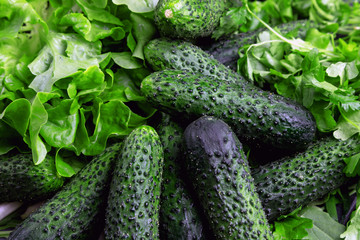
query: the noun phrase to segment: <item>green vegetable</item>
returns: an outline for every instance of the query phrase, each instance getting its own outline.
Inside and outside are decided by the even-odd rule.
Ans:
[[[324,240],[343,239],[339,236],[345,231],[345,226],[342,224],[331,218],[329,214],[318,207],[313,206],[309,206],[299,212],[300,217],[305,217],[312,220],[314,228],[307,229],[308,235],[308,239],[320,240]]]
[[[189,42],[178,40],[172,40],[164,38],[157,38],[159,39],[154,39],[148,42],[144,49],[145,58],[148,64],[156,71],[168,69],[175,69],[179,70],[181,69],[193,71],[203,74],[203,75],[215,77],[226,81],[235,82],[240,85],[245,85],[249,83],[248,81],[224,65],[220,63],[210,55],[197,46]]]
[[[176,123],[167,114],[163,114],[161,121],[156,128],[159,134],[164,150],[164,166],[162,187],[160,209],[160,237],[164,239],[205,239],[202,222],[200,218],[199,211],[197,207],[194,203],[193,197],[190,193],[189,189],[184,180],[185,177],[183,173],[183,161],[185,157],[182,153],[183,143],[183,129]]]
[[[305,151],[299,153],[294,156],[288,156],[282,159],[260,167],[253,171],[252,175],[255,181],[257,189],[266,213],[269,220],[273,220],[281,215],[289,213],[301,206],[305,206],[309,203],[322,197],[334,190],[346,182],[347,178],[343,170],[346,164],[344,160],[359,152],[360,140],[354,137],[345,141],[336,140],[332,136],[318,141],[309,146]]]
[[[240,33],[236,33],[232,34],[213,43],[207,46],[205,45],[203,48],[207,53],[211,55],[221,63],[235,71],[237,70],[237,61],[239,58],[238,50],[245,45],[257,43],[256,42],[259,34],[263,34],[266,30],[265,28],[261,28],[250,32]],[[285,23],[275,26],[280,32],[286,35],[293,32],[297,33],[292,35],[303,39],[306,35],[306,31],[313,25],[307,20],[300,20],[296,21]]]
[[[154,14],[155,15],[154,19],[160,34],[167,37],[187,39],[191,40],[196,38],[209,36],[219,23],[219,20],[225,10],[227,0],[205,0],[207,1],[199,0],[160,0],[157,5]]]
[[[206,216],[217,239],[273,239],[260,200],[256,191],[254,182],[251,176],[246,156],[238,139],[227,124],[220,120],[210,117],[205,116],[191,123],[186,129],[184,133],[186,152],[186,163],[188,175],[192,182],[196,193],[197,193]]]
[[[144,79],[141,85],[141,90],[151,104],[173,115],[194,119],[203,115],[210,115],[222,119],[231,126],[239,137],[245,142],[258,144],[262,143],[285,149],[299,149],[303,148],[313,140],[315,135],[315,124],[311,114],[298,104],[280,96],[267,92],[261,90],[249,84],[245,87],[229,82],[201,74],[182,70],[166,70],[157,72],[151,74]]]
[[[152,127],[144,125],[133,130],[126,138],[122,149],[115,166],[110,188],[106,211],[105,238],[110,239],[128,238],[135,239],[158,239],[159,232],[159,220],[160,196],[163,167],[163,149],[158,135]]]
[[[0,202],[23,201],[27,202],[30,201],[36,201],[48,198],[63,186],[64,180],[61,176],[58,175],[55,166],[55,159],[48,154],[46,161],[38,165],[33,165],[32,156],[30,153],[13,153],[11,152],[0,157]]]
[[[119,3],[101,0],[92,2],[81,0],[43,1],[37,0],[29,2],[22,0],[1,0],[0,16],[3,23],[0,27],[0,87],[1,91],[0,104],[0,154],[4,154],[14,148],[24,151],[31,151],[35,165],[43,162],[50,151],[56,152],[56,162],[60,161],[59,153],[70,151],[78,155],[96,155],[102,152],[110,138],[124,138],[136,127],[145,124],[147,119],[155,112],[149,108],[140,94],[137,82],[150,72],[143,65],[143,45],[152,38],[156,32],[154,21],[145,14],[133,12],[129,9],[141,10],[147,2],[131,1]],[[76,162],[70,160],[64,169],[65,164],[56,164],[58,174],[69,177],[76,172]],[[150,12],[155,8],[147,5]],[[131,71],[136,71],[137,75],[132,74]]]
[[[117,157],[121,148],[121,144],[117,143],[107,148],[102,154],[98,155],[89,163],[60,191],[20,224],[10,235],[9,240],[21,239],[25,240],[36,239],[96,239],[99,235],[103,228],[103,222],[105,211],[106,197],[108,193],[108,187],[113,166],[114,161]]]

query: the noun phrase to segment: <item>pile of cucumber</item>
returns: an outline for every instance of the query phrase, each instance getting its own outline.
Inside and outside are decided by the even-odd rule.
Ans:
[[[346,164],[343,159],[359,152],[360,140],[356,138],[340,141],[330,137],[318,139],[314,118],[306,108],[292,100],[261,89],[234,71],[238,47],[253,40],[260,29],[244,40],[241,34],[202,48],[193,43],[196,38],[208,36],[215,29],[226,6],[225,1],[160,0],[155,11],[155,21],[162,36],[147,43],[144,50],[146,63],[155,71],[142,80],[140,89],[146,100],[159,111],[149,123],[133,130],[123,141],[111,144],[102,154],[95,157],[68,182],[56,174],[54,158],[35,166],[31,160],[31,155],[11,153],[0,158],[0,202],[29,200],[33,201],[46,200],[44,204],[14,229],[10,235],[9,240],[82,239],[98,239],[101,234],[106,239],[273,239],[269,223],[277,218],[324,196],[349,180],[342,171]],[[244,145],[250,148],[259,146],[294,152],[293,154],[254,169],[250,167]],[[308,26],[308,22],[300,21],[295,23],[279,26],[280,30],[287,31],[300,26]]]

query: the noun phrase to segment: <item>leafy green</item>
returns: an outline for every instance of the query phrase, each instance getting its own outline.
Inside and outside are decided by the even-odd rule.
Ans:
[[[293,99],[308,108],[314,117],[319,131],[325,133],[329,132],[342,141],[352,137],[359,137],[360,121],[359,81],[360,77],[359,71],[360,67],[359,32],[354,26],[360,24],[359,11],[359,4],[355,1],[352,6],[338,0],[323,1],[313,0],[294,0],[275,3],[268,1],[256,5],[245,1],[244,5],[252,18],[251,23],[256,21],[269,30],[260,32],[256,44],[244,46],[239,50],[238,70],[243,75],[261,87],[266,88],[279,94]],[[274,237],[280,239],[339,239],[346,227],[336,221],[344,216],[338,215],[338,207],[342,206],[347,209],[350,196],[340,197],[331,194],[322,204],[329,213],[323,212],[320,208],[310,207],[302,210],[300,216],[312,219],[313,227],[307,229],[309,236],[302,235],[302,219],[297,219],[293,217],[282,219],[274,223]],[[319,24],[308,30],[304,39],[298,39],[280,34],[276,28],[271,27],[272,22],[279,18],[283,21],[296,20],[297,16],[308,18]],[[359,153],[344,159],[346,166],[344,170],[347,176],[352,177],[360,175]],[[357,218],[351,218],[354,220],[348,224],[347,231],[341,236],[350,239],[358,239],[358,227]],[[284,16],[281,18],[276,7],[283,3]],[[266,11],[272,9],[274,19],[270,20]],[[243,29],[249,29],[247,22]]]
[[[159,0],[139,0],[135,1],[131,0],[113,0],[114,3],[118,5],[120,5],[124,4],[133,12],[137,13],[150,12],[154,10],[158,1]]]
[[[155,111],[145,103],[137,82],[151,72],[145,70],[143,50],[144,45],[155,36],[156,30],[150,12],[154,9],[156,2],[124,1],[116,1],[112,2],[104,0],[89,1],[81,0],[53,0],[49,2],[37,0],[29,2],[21,0],[12,1],[1,0],[1,4],[7,8],[0,8],[1,23],[0,28],[0,88],[2,93],[0,99],[0,133],[0,155],[14,148],[24,151],[32,151],[34,164],[40,164],[47,154],[55,154],[57,171],[61,176],[70,177],[83,165],[66,153],[71,152],[77,155],[95,155],[101,153],[105,148],[109,138],[123,138],[134,128],[145,123]],[[131,71],[138,71],[134,75]]]
[[[300,217],[296,214],[302,209],[298,208],[300,209],[295,210],[291,213],[285,216],[282,216],[272,224],[274,229],[273,232],[274,237],[276,240],[295,239],[302,239],[307,236],[308,236],[308,233],[306,229],[309,229],[313,227],[313,225],[312,220],[304,217]]]
[[[309,234],[307,238],[313,240],[328,240],[341,239],[340,236],[345,230],[345,226],[339,223],[332,218],[331,218],[329,214],[323,211],[321,208],[313,206],[308,206],[302,210],[299,214],[301,216],[312,220],[313,224],[313,228],[307,229],[308,233]]]
[[[350,220],[347,225],[346,231],[345,231],[339,236],[342,238],[346,240],[352,240],[359,239],[360,237],[360,206],[359,201],[356,201],[356,208],[352,213],[352,215]],[[359,199],[360,195],[359,186],[360,186],[358,182],[357,184],[356,191],[356,198]]]

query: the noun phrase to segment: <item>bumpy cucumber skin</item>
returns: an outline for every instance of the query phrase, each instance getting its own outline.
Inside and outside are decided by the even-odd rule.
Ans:
[[[281,215],[289,213],[301,206],[304,206],[311,202],[320,198],[342,185],[347,179],[343,171],[345,165],[344,158],[351,156],[359,152],[360,140],[356,138],[352,138],[345,141],[338,140],[331,137],[316,141],[304,151],[293,156],[288,156],[282,159],[260,167],[254,170],[252,174],[254,178],[258,192],[268,219],[273,220]]]
[[[161,35],[174,38],[189,39],[188,40],[209,36],[218,25],[220,18],[225,10],[226,6],[226,0],[160,0],[155,8],[154,17],[155,23]]]
[[[164,151],[164,166],[160,208],[160,238],[172,240],[204,239],[203,226],[199,215],[199,211],[195,206],[192,197],[183,180],[182,167],[184,156],[182,153],[183,147],[183,134],[184,130],[176,123],[172,121],[169,115],[163,114],[160,124],[156,128],[161,140]]]
[[[164,38],[160,38],[158,39],[154,39],[148,42],[144,49],[144,53],[147,63],[151,66],[153,70],[158,71],[167,69],[188,70],[203,74],[204,75],[210,76],[227,81],[234,82],[241,86],[252,85],[249,81],[219,62],[199,47],[189,42],[178,40],[172,40]]]
[[[198,195],[206,215],[215,234],[217,239],[273,239],[267,220],[256,191],[245,154],[242,149],[242,145],[238,139],[227,124],[220,120],[210,117],[204,116],[191,123],[185,130],[184,135],[186,150],[186,158],[187,172],[193,183],[195,191]]]
[[[32,153],[19,153],[17,154],[8,154],[1,156],[0,163],[0,202],[23,201],[30,202],[45,199],[53,194],[63,186],[64,178],[58,175],[56,170],[54,158],[48,155],[42,163],[38,165],[33,164]]]
[[[262,28],[251,32],[241,33],[235,33],[210,45],[203,48],[207,53],[211,55],[221,63],[231,69],[235,71],[237,70],[237,61],[239,58],[239,48],[243,47],[244,45],[257,43],[256,42],[259,33],[266,31],[268,29]],[[314,25],[307,20],[300,20],[281,24],[275,27],[282,33],[286,34],[297,29],[297,37],[301,38],[305,38],[307,30]]]
[[[221,119],[231,126],[240,138],[248,143],[261,143],[284,149],[302,149],[314,139],[316,128],[315,122],[310,112],[300,105],[286,98],[263,91],[249,84],[246,88],[229,82],[223,81],[207,76],[188,71],[174,70],[165,70],[150,74],[142,81],[141,90],[148,101],[158,108],[172,115],[181,116],[187,115],[189,119],[194,120],[203,115],[213,116]]]
[[[103,228],[104,211],[108,192],[108,187],[110,180],[113,163],[119,152],[120,144],[116,143],[110,147],[106,148],[102,154],[95,156],[93,160],[89,163],[60,191],[49,200],[39,209],[27,218],[10,234],[9,240],[37,240],[44,239],[48,240],[57,239],[63,240],[74,239],[97,239]]]
[[[144,125],[133,130],[124,141],[124,145],[115,167],[110,187],[110,191],[108,199],[108,205],[106,209],[105,226],[105,239],[159,239],[159,207],[161,186],[163,165],[163,149],[158,135],[152,127]]]

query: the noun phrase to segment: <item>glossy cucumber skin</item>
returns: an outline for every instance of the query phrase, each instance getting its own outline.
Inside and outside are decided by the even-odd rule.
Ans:
[[[0,156],[0,202],[24,201],[29,202],[37,201],[48,198],[61,188],[64,182],[64,178],[58,175],[56,170],[54,158],[48,155],[41,164],[35,165],[31,153],[25,153],[9,154],[10,153]]]
[[[161,35],[174,38],[189,39],[189,40],[201,37],[209,36],[218,25],[220,18],[224,12],[226,7],[226,0],[160,0],[157,5],[154,14],[155,23]]]
[[[185,158],[183,152],[183,134],[184,130],[176,123],[171,118],[169,115],[163,113],[161,121],[156,128],[161,140],[164,151],[164,166],[160,208],[160,235],[161,239],[177,240],[198,239],[205,239],[203,228],[203,224],[199,213],[199,209],[195,206],[193,198],[184,180],[183,166]]]
[[[222,121],[212,117],[204,116],[191,123],[186,129],[184,134],[186,154],[186,159],[187,173],[193,184],[195,191],[198,195],[205,214],[217,239],[273,239],[272,235],[257,193],[253,179],[250,174],[250,170],[242,145],[229,126]]]
[[[259,34],[267,30],[266,28],[262,28],[250,32],[242,33],[235,33],[230,35],[223,39],[217,41],[208,46],[204,46],[202,47],[206,52],[214,57],[218,61],[234,71],[237,71],[237,61],[239,58],[239,49],[245,45],[252,44],[256,43],[257,38]],[[285,23],[275,26],[282,34],[286,34],[292,31],[297,30],[297,37],[304,39],[309,28],[315,26],[307,20],[299,20],[296,21]]]
[[[73,179],[65,185],[63,189],[56,194],[36,211],[23,221],[10,235],[9,240],[40,240],[44,239],[49,240],[58,239],[62,240],[79,239],[98,239],[100,233],[103,229],[103,222],[105,211],[106,199],[114,161],[117,157],[120,147],[120,143],[117,143],[105,149],[103,153],[94,157]]]
[[[257,144],[261,143],[284,149],[303,149],[314,140],[316,128],[315,122],[310,112],[300,105],[286,98],[259,89],[252,85],[248,85],[243,87],[236,84],[189,71],[177,70],[165,70],[150,74],[142,81],[141,90],[144,95],[152,105],[172,115],[180,117],[186,116],[188,119],[193,120],[203,115],[213,116],[221,119],[231,126],[241,140],[247,143],[252,143]]]
[[[121,153],[114,169],[113,177],[110,186],[110,191],[108,199],[108,205],[106,209],[105,226],[105,239],[159,239],[159,209],[163,164],[163,151],[159,137],[156,131],[150,126],[144,125],[134,129],[125,139]]]
[[[253,170],[252,176],[254,177],[255,183],[266,214],[269,220],[274,220],[281,215],[288,214],[299,207],[304,206],[315,200],[320,199],[346,182],[347,178],[343,170],[346,165],[344,159],[359,152],[360,140],[353,138],[343,141],[338,140],[332,137],[328,137],[317,141],[309,146],[306,150],[292,156],[288,156]]]

